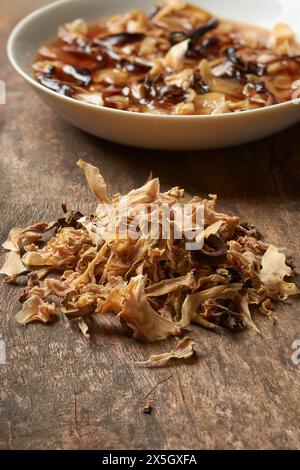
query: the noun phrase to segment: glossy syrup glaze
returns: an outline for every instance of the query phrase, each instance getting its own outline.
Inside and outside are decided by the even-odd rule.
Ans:
[[[243,25],[220,19],[197,7],[177,0],[171,0],[156,7],[149,16],[138,10],[102,20],[90,26],[78,19],[59,28],[58,37],[51,43],[40,47],[37,59],[33,65],[34,77],[44,86],[58,93],[93,104],[127,111],[182,115],[217,114],[234,112],[263,107],[291,100],[298,93],[300,74],[300,48],[291,29],[286,25],[278,23],[271,32],[251,26]]]

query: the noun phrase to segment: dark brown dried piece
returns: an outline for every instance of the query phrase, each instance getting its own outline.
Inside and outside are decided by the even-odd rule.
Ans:
[[[250,237],[255,237],[253,238],[259,239],[261,238],[261,234],[259,232],[256,227],[247,222],[242,222],[237,226],[236,230],[236,234],[240,236],[240,235],[244,236],[246,235]]]
[[[199,73],[195,73],[192,87],[196,92],[198,94],[204,94],[209,92],[209,88],[204,82]]]
[[[49,89],[58,93],[59,94],[70,97],[74,94],[74,89],[70,84],[66,83],[63,82],[57,79],[49,77],[46,74],[38,73],[36,75],[37,80],[44,86]]]
[[[233,283],[238,283],[242,281],[242,274],[235,266],[231,266],[227,268],[227,270],[230,276],[230,282]]]
[[[240,58],[236,55],[237,49],[234,47],[229,47],[226,51],[226,56],[229,61],[233,64],[238,66],[244,68],[244,65]]]
[[[229,47],[226,51],[225,56],[232,65],[232,67],[227,69],[227,77],[234,78],[242,82],[247,82],[247,74],[251,74],[256,75],[260,77],[266,73],[266,64],[263,64],[251,61],[248,60],[246,54],[244,54],[245,49],[242,48],[238,49],[234,47]]]
[[[158,100],[163,103],[166,104],[177,104],[182,102],[186,98],[187,94],[185,90],[183,88],[176,85],[169,85],[162,87],[159,91],[158,96]]]
[[[130,44],[141,41],[144,39],[145,35],[141,33],[132,33],[124,32],[122,33],[110,35],[102,38],[96,38],[94,41],[95,44],[100,45],[108,45],[112,47],[117,46],[123,46],[129,44]]]
[[[128,72],[132,73],[141,74],[145,74],[149,72],[151,70],[152,66],[140,60],[130,61],[125,59],[121,59],[117,64],[117,68],[124,69]]]
[[[158,77],[154,79],[150,78],[147,76],[145,79],[145,81],[143,83],[144,88],[146,92],[147,97],[152,99],[156,97],[157,97],[159,88],[163,86],[163,79],[160,77]]]
[[[210,235],[205,241],[204,245],[200,252],[196,252],[201,260],[209,265],[214,266],[221,264],[226,260],[226,251],[227,253],[226,247],[224,243],[218,236],[214,235]]]
[[[78,229],[82,227],[82,225],[77,221],[84,215],[79,211],[77,211],[67,210],[66,204],[62,204],[62,209],[65,215],[65,217],[59,218],[57,222],[58,226],[61,227],[74,227],[72,228]]]
[[[190,36],[191,44],[195,43],[200,39],[198,38],[202,37],[208,32],[217,28],[219,24],[219,21],[216,19],[212,19],[205,24],[196,29]]]
[[[237,310],[234,301],[229,299],[227,300],[223,300],[215,301],[212,299],[211,301],[210,318],[215,324],[229,329],[233,331],[241,331],[245,329],[247,325],[243,319],[241,314]]]
[[[92,79],[90,72],[90,70],[86,68],[80,68],[69,65],[65,65],[62,70],[64,72],[62,73],[66,75],[66,78],[70,78],[80,85],[87,86],[91,83]]]
[[[198,28],[189,36],[190,40],[188,46],[187,57],[192,57],[192,58],[204,56],[205,57],[206,53],[206,49],[207,49],[218,44],[218,38],[206,38],[199,42],[199,39],[203,38],[206,33],[217,28],[219,24],[219,21],[215,19],[210,20],[210,21]]]

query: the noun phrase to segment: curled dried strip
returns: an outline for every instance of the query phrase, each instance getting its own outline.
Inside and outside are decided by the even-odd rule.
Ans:
[[[92,165],[88,164],[82,160],[78,160],[77,164],[84,172],[90,188],[95,197],[101,202],[105,202],[108,201],[107,188],[106,184],[98,169]]]
[[[24,325],[31,322],[38,321],[46,324],[51,321],[56,317],[56,309],[55,304],[50,304],[42,300],[42,298],[37,295],[32,295],[28,300],[24,302],[22,309],[16,314],[15,318],[17,322]]]
[[[199,254],[200,259],[204,261],[207,265],[215,266],[219,265],[226,261],[226,256],[227,250],[225,245],[223,241],[217,236],[213,234],[210,234],[205,241],[204,245]]]
[[[189,287],[187,288],[192,289],[195,283],[195,280],[192,271],[185,276],[179,277],[172,279],[167,279],[163,280],[156,284],[153,284],[145,289],[146,294],[148,298],[151,297],[157,297],[169,294],[175,291],[184,287]]]
[[[43,234],[49,231],[56,226],[56,222],[49,223],[47,222],[40,222],[24,228],[18,227],[11,229],[8,235],[7,240],[1,245],[4,249],[12,251],[19,252],[26,246],[39,241],[42,239]]]
[[[122,33],[110,35],[100,38],[95,39],[94,42],[95,44],[99,45],[118,46],[122,46],[138,42],[143,40],[145,36],[144,34],[140,33],[134,33],[124,32]]]
[[[75,92],[75,89],[70,84],[62,82],[61,80],[50,77],[46,74],[38,73],[36,75],[37,80],[44,86],[49,89],[58,93],[65,96],[72,97]]]
[[[219,21],[217,19],[213,19],[201,26],[194,31],[190,37],[191,43],[194,43],[198,41],[200,37],[203,37],[207,32],[215,29],[219,25]]]
[[[131,330],[135,338],[143,339],[151,342],[165,339],[170,336],[178,336],[181,332],[181,328],[173,322],[159,315],[151,306],[146,296],[144,288],[144,277],[141,275],[131,279],[124,292],[124,305],[122,310],[119,314],[119,318],[121,318]]]
[[[157,355],[151,355],[147,361],[141,362],[137,364],[143,365],[162,366],[171,360],[176,359],[187,359],[194,355],[194,347],[198,344],[190,337],[185,337],[178,341],[175,347],[169,352],[162,353]]]

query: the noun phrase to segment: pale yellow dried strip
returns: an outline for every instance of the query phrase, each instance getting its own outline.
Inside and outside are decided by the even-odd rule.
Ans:
[[[186,359],[190,357],[194,354],[194,348],[197,344],[191,337],[187,336],[178,341],[174,349],[170,350],[172,351],[156,355],[151,355],[147,361],[138,363],[138,364],[143,365],[150,365],[161,366],[165,364],[172,359]]]

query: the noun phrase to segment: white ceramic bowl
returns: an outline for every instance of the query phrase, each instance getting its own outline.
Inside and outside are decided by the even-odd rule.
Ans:
[[[212,116],[175,116],[142,114],[99,107],[62,96],[42,86],[32,78],[31,65],[35,58],[38,47],[56,36],[59,25],[79,17],[91,21],[129,10],[136,7],[149,11],[155,0],[61,0],[38,10],[25,18],[15,27],[10,36],[7,48],[10,61],[16,70],[37,92],[45,103],[73,125],[96,136],[116,142],[133,146],[149,148],[182,150],[224,147],[244,143],[268,136],[290,126],[300,120],[300,105],[293,101],[261,109],[229,114]],[[191,0],[219,16],[270,28],[278,21],[288,22],[300,37],[300,4],[299,0],[220,0]]]

